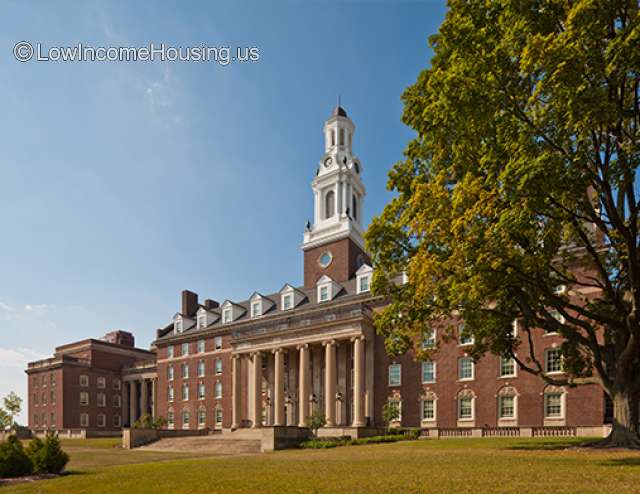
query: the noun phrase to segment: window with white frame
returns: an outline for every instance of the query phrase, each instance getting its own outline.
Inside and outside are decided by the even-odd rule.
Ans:
[[[89,376],[87,375],[82,374],[79,378],[79,382],[81,387],[88,387],[89,385]]]
[[[498,410],[500,419],[511,419],[515,418],[515,396],[507,394],[498,397]]]
[[[458,396],[458,420],[473,420],[474,414],[473,412],[474,400],[473,396],[465,393]]]
[[[358,282],[358,293],[362,293],[369,292],[370,290],[370,275],[368,276],[363,276],[359,277]]]
[[[197,318],[197,325],[198,329],[202,329],[206,328],[207,324],[207,318],[206,314],[199,314]]]
[[[205,341],[203,340],[198,340],[197,345],[197,352],[200,353],[204,353],[205,351]]]
[[[474,363],[472,358],[468,357],[463,357],[458,360],[458,380],[474,380]]]
[[[167,414],[167,425],[169,429],[174,429],[175,425],[175,413],[173,410],[169,410]]]
[[[169,358],[173,358],[174,356],[174,347],[173,345],[169,345],[167,348],[167,357]]]
[[[388,365],[388,386],[401,386],[401,364],[396,363]]]
[[[425,349],[430,349],[435,347],[436,343],[436,330],[434,329],[429,329],[423,337],[422,344],[422,348]]]
[[[55,427],[56,423],[56,417],[55,412],[51,412],[50,415],[50,425],[51,427]]]
[[[188,384],[183,384],[182,389],[182,398],[184,401],[188,401],[189,399],[189,389]]]
[[[183,429],[187,429],[189,428],[190,418],[190,412],[187,410],[183,410],[182,415],[182,427]]]
[[[401,423],[402,417],[402,402],[400,399],[396,398],[389,398],[387,403],[388,403],[389,408],[396,411],[395,416],[398,417],[394,420]]]
[[[421,419],[431,421],[435,420],[435,400],[431,398],[426,398],[421,401]]]
[[[511,357],[500,357],[500,377],[514,377],[516,374],[516,364],[515,360]]]
[[[232,309],[230,308],[225,308],[223,311],[223,318],[222,322],[226,324],[232,322]]]
[[[168,400],[169,402],[173,402],[175,397],[174,394],[174,388],[171,386],[169,386],[167,390],[167,394]]]
[[[80,392],[80,405],[84,406],[88,406],[89,404],[89,393],[87,392]]]
[[[216,426],[220,426],[222,425],[223,411],[221,407],[219,406],[218,405],[215,409],[215,422]]]
[[[100,427],[105,427],[106,425],[106,416],[103,414],[98,414],[97,417],[97,426]]]
[[[205,384],[203,383],[199,383],[198,386],[198,399],[201,400],[205,399],[206,393],[205,388]]]
[[[563,392],[554,391],[552,392],[545,392],[544,397],[544,406],[545,418],[555,419],[564,417],[563,404]]]
[[[89,415],[86,413],[81,413],[80,416],[80,426],[83,427],[89,427]]]
[[[282,309],[285,310],[289,310],[293,308],[293,294],[291,293],[287,293],[289,294],[284,294],[282,297]]]
[[[222,348],[222,337],[220,336],[216,336],[214,339],[214,345],[216,350],[218,350]]]
[[[218,375],[222,373],[222,359],[218,358],[215,361],[214,366],[214,370],[216,375]]]
[[[113,418],[113,426],[118,428],[122,426],[121,417],[120,415],[114,415]]]
[[[186,356],[189,355],[189,343],[183,343],[181,349],[181,354],[182,356]]]
[[[222,383],[218,381],[215,383],[214,390],[214,398],[218,399],[222,398]]]
[[[181,333],[183,329],[183,323],[182,319],[176,319],[174,322],[174,331],[177,333]]]
[[[318,298],[319,302],[325,302],[329,300],[329,287],[328,285],[325,285],[318,287]]]
[[[121,395],[117,394],[116,394],[114,395],[113,396],[113,406],[117,408],[120,408],[122,404],[121,401]]]
[[[201,359],[198,363],[197,368],[197,373],[198,377],[204,377],[205,375],[205,362],[202,360]]]
[[[517,336],[519,325],[518,319],[514,319],[512,323],[511,330],[511,334],[513,338],[516,338]]]
[[[105,407],[106,405],[106,395],[103,393],[97,393],[97,406],[100,407]]]
[[[202,429],[203,428],[205,427],[206,421],[206,410],[204,409],[199,409],[198,412],[198,428]]]
[[[106,388],[106,378],[104,377],[98,377],[97,380],[97,388],[102,388],[102,389]]]
[[[560,348],[552,348],[545,350],[545,369],[546,373],[558,373],[562,372],[562,356]]]
[[[460,345],[470,345],[474,344],[474,337],[466,327],[464,323],[461,323],[458,328],[459,337],[458,341]]]
[[[422,381],[424,384],[431,383],[436,383],[436,363],[432,361],[426,361],[422,363]]]
[[[170,364],[167,368],[167,379],[170,381],[174,380],[174,367],[171,365]]]
[[[262,305],[261,301],[255,301],[251,303],[251,317],[253,318],[258,317],[262,315]]]
[[[113,389],[116,390],[120,390],[121,388],[121,381],[119,378],[115,378],[113,381]]]
[[[189,366],[187,363],[183,363],[182,365],[181,363],[181,374],[182,378],[189,378]]]

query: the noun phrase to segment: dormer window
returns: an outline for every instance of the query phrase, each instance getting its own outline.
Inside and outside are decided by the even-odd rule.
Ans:
[[[198,329],[203,329],[207,327],[207,319],[206,314],[200,314],[202,315],[198,315],[197,321],[197,325]]]
[[[174,331],[177,333],[181,333],[183,330],[183,323],[182,319],[178,319],[174,321]]]
[[[232,322],[232,310],[231,308],[227,308],[223,310],[223,323],[228,323]]]
[[[324,274],[317,282],[317,297],[318,303],[326,302],[332,300],[337,295],[341,288],[338,284],[334,282],[331,278]]]
[[[289,310],[293,308],[293,294],[286,294],[282,296],[282,306],[283,310]]]
[[[295,309],[302,301],[305,297],[305,294],[296,289],[289,284],[285,284],[283,288],[279,292],[281,297],[280,306],[283,311]]]
[[[371,281],[373,272],[373,268],[367,264],[363,264],[356,272],[357,284],[357,294],[369,292],[370,290]]]
[[[319,300],[320,302],[324,302],[329,300],[329,287],[327,286],[323,286],[319,287]]]
[[[262,315],[262,304],[260,301],[256,301],[251,303],[251,317],[253,318],[258,317]]]

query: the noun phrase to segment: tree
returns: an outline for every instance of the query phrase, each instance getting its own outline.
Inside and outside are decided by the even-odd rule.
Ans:
[[[63,451],[58,436],[52,432],[48,432],[44,440],[37,437],[32,439],[26,449],[26,453],[32,463],[34,472],[39,474],[48,473],[52,473],[57,474],[62,472],[69,460],[68,454]]]
[[[474,358],[488,352],[515,358],[520,367],[554,385],[599,384],[614,402],[614,425],[605,446],[639,447],[638,408],[640,393],[640,270],[637,170],[640,159],[640,22],[638,0],[577,0],[573,2],[536,0],[469,1],[450,0],[448,12],[438,34],[429,39],[434,52],[432,63],[405,92],[403,121],[418,133],[405,150],[406,159],[393,166],[387,187],[397,193],[368,229],[367,240],[376,270],[372,289],[392,301],[375,322],[390,352],[400,353],[412,348],[425,359],[431,350],[420,349],[420,342],[437,326],[449,335],[453,328],[450,316],[458,313],[475,338]],[[532,334],[544,330],[557,331],[564,339],[562,350],[566,379],[547,375]],[[393,273],[407,272],[409,282],[403,286],[393,283]],[[516,319],[520,330],[515,338],[510,328]],[[528,348],[525,355],[516,348]]]
[[[387,433],[389,433],[391,424],[392,423],[400,418],[400,415],[398,405],[395,403],[391,403],[387,402],[383,407],[382,412],[382,416],[383,420],[386,425]]]
[[[27,475],[31,473],[33,468],[31,461],[25,452],[21,441],[14,435],[10,435],[6,440],[0,443],[0,478],[17,477]]]
[[[325,416],[320,409],[315,409],[311,415],[307,419],[307,423],[308,427],[312,429],[315,437],[319,436],[318,435],[318,429],[326,425],[326,420]]]
[[[11,417],[4,409],[0,408],[0,431],[4,431],[11,428],[12,423],[12,419]]]
[[[4,399],[4,408],[8,413],[10,417],[10,425],[13,426],[15,422],[14,419],[16,416],[20,414],[21,410],[22,399],[16,393],[12,391]]]

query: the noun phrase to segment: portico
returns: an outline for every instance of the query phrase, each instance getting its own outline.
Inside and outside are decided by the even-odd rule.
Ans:
[[[145,415],[156,418],[157,384],[157,377],[156,366],[150,363],[139,363],[133,366],[127,367],[123,370],[123,402],[122,406],[123,414],[123,426],[130,427],[139,419]]]
[[[261,327],[252,326],[233,334],[232,379],[232,429],[271,426],[288,426],[307,427],[309,417],[318,410],[326,418],[326,428],[363,427],[372,425],[368,411],[372,410],[373,392],[373,367],[367,365],[366,352],[373,352],[373,329],[369,315],[361,304],[350,304],[304,314],[305,320],[289,316],[286,322],[274,320]]]

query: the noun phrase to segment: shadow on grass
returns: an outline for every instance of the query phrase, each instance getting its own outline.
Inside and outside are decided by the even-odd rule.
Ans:
[[[617,458],[606,461],[600,463],[601,466],[618,467],[624,466],[633,467],[640,467],[640,456],[635,456],[633,457]]]
[[[538,440],[517,442],[512,446],[505,448],[509,450],[532,451],[548,451],[563,450],[577,448],[592,448],[599,440],[579,440],[566,438],[568,439],[562,439]]]

